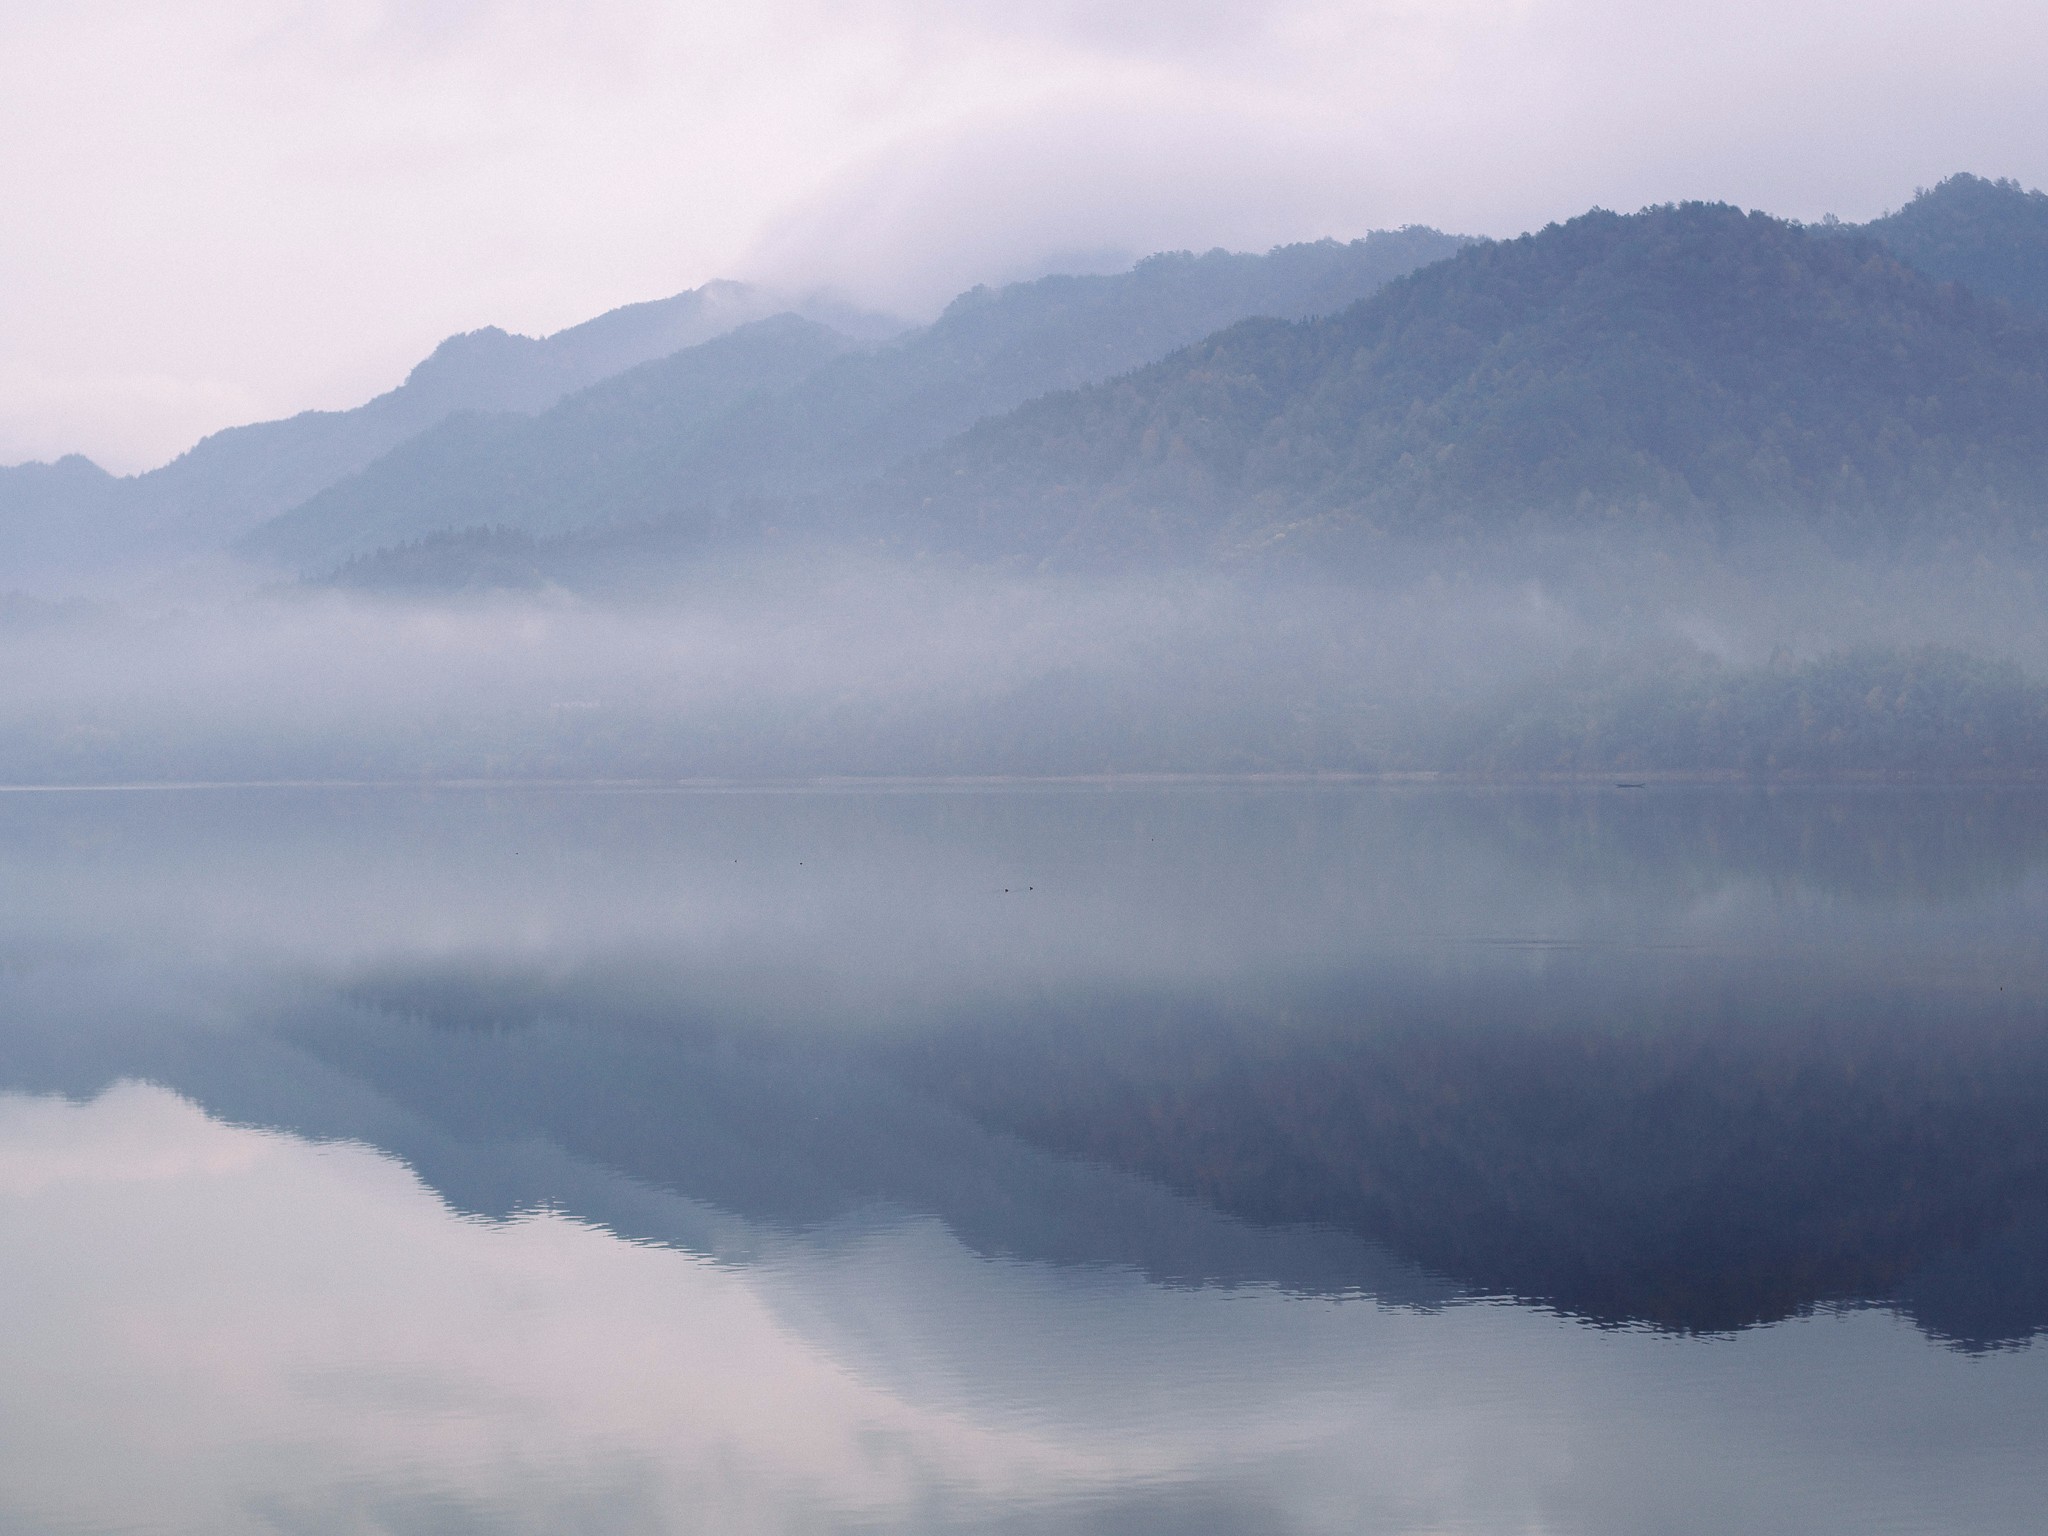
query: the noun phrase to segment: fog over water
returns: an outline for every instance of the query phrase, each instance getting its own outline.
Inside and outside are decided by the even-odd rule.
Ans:
[[[205,778],[567,776],[623,777],[1304,768],[1299,741],[1262,742],[1269,724],[1298,736],[1288,716],[1339,685],[1373,709],[1563,652],[1585,629],[1534,587],[1362,595],[1311,585],[1267,591],[1205,577],[1026,579],[807,561],[694,588],[673,599],[619,603],[513,593],[427,601],[332,592],[284,593],[198,609],[61,610],[22,616],[2,641],[16,660],[4,689],[18,777]]]
[[[1737,678],[1871,647],[1961,646],[2039,675],[2047,662],[2031,576],[1974,567],[1873,576],[1821,563],[1676,582],[1655,561],[1545,579],[1442,567],[1361,584],[1305,573],[1002,574],[823,555],[745,561],[637,595],[507,591],[429,596],[286,588],[240,593],[170,587],[117,602],[17,602],[0,616],[0,775],[16,782],[442,778],[660,778],[1151,772],[1454,771],[1477,768],[1445,734],[1467,715],[1489,730],[1506,709],[1541,708],[1560,678],[1647,665]]]

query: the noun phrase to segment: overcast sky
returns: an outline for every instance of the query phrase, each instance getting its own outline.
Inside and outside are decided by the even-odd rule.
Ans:
[[[1958,168],[2048,183],[2048,7],[2016,0],[1719,0],[753,0],[743,5],[627,0],[0,0],[0,463],[80,449],[124,471],[161,461],[219,425],[359,401],[392,384],[444,334],[493,323],[534,334],[722,275],[833,288],[918,315],[965,286],[1122,252],[1269,244],[1411,222],[1506,235],[1586,208],[1709,196],[1796,216],[1869,217]]]

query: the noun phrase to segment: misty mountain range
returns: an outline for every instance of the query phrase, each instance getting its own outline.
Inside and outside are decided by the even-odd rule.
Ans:
[[[1417,228],[1252,254],[1161,255],[1114,276],[1057,277],[962,295],[929,327],[727,283],[624,309],[539,341],[488,329],[445,341],[400,387],[352,411],[318,412],[215,434],[159,471],[119,480],[76,458],[0,471],[0,519],[12,529],[17,573],[129,564],[222,548],[315,577],[344,567],[355,585],[513,584],[682,558],[773,533],[1024,565],[1239,559],[1283,548],[1354,564],[1388,535],[1481,543],[1550,528],[1614,535],[1800,526],[1847,547],[1962,538],[2031,548],[2041,535],[2048,438],[2048,196],[1959,175],[1867,226],[1800,225],[1700,204],[1586,216],[1517,240],[1476,242]]]
[[[1279,249],[1266,255],[1164,255],[1115,276],[1059,277],[962,295],[933,324],[879,347],[855,347],[823,326],[798,327],[787,317],[742,328],[718,341],[621,375],[534,418],[454,419],[261,529],[245,548],[308,569],[437,530],[479,525],[547,535],[589,526],[687,518],[714,522],[739,499],[811,495],[857,485],[973,424],[1038,396],[1116,376],[1251,314],[1307,315],[1343,308],[1390,279],[1458,249],[1460,240],[1419,229]]]
[[[796,300],[742,283],[719,281],[665,299],[623,307],[545,338],[518,337],[493,327],[447,338],[394,389],[352,410],[304,412],[287,419],[227,429],[209,436],[167,465],[134,477],[114,477],[76,454],[53,463],[0,468],[0,525],[8,529],[18,567],[120,565],[218,547],[373,463],[402,444],[459,413],[534,413],[599,381],[655,359],[668,357],[770,315],[801,314],[850,338],[877,340],[903,330],[903,322],[826,299]]]
[[[1586,215],[1515,240],[1477,242],[1419,227],[1250,254],[1156,255],[1117,275],[1057,276],[963,295],[927,326],[721,283],[537,340],[486,331],[446,342],[397,389],[361,407],[218,433],[163,469],[121,480],[78,458],[1,470],[0,782],[731,778],[1159,772],[2036,779],[2048,777],[2048,309],[2048,197],[1959,176],[1862,229],[1695,204]]]
[[[1596,212],[1517,240],[1476,245],[1338,314],[1303,322],[1249,321],[1111,384],[1052,396],[980,426],[899,477],[891,498],[923,510],[927,538],[1026,561],[1239,556],[1284,544],[1365,559],[1383,536],[1493,542],[1547,529],[1617,536],[1772,533],[1801,524],[1847,550],[1956,537],[2034,543],[2048,511],[2048,317],[1908,268],[1875,241],[1833,238],[1728,206],[1685,205],[1624,216]]]

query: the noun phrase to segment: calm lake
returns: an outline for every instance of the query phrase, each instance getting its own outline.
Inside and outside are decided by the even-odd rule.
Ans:
[[[0,1521],[12,1533],[1326,1532],[2035,1533],[2048,1496],[2048,793],[1999,790],[1070,785],[779,790],[194,789],[0,793]]]

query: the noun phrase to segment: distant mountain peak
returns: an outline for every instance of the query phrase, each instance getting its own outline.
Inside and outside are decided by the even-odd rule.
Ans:
[[[1837,226],[1876,238],[1901,259],[1940,280],[1960,283],[1981,293],[2048,312],[2048,195],[2007,177],[1994,180],[1960,172],[1918,192],[1906,205],[1863,226]]]
[[[2014,199],[2048,201],[2048,193],[2029,189],[2017,179],[2008,177],[1986,178],[1967,172],[1957,172],[1941,180],[1932,187],[1917,187],[1913,197],[1905,207],[1883,217],[1893,217],[1916,205],[1944,204],[1955,205],[1967,201],[1979,203],[2008,203]]]
[[[424,358],[409,371],[400,388],[409,389],[430,388],[456,370],[471,370],[499,365],[527,349],[540,344],[536,339],[511,333],[497,326],[488,326],[447,336]]]

